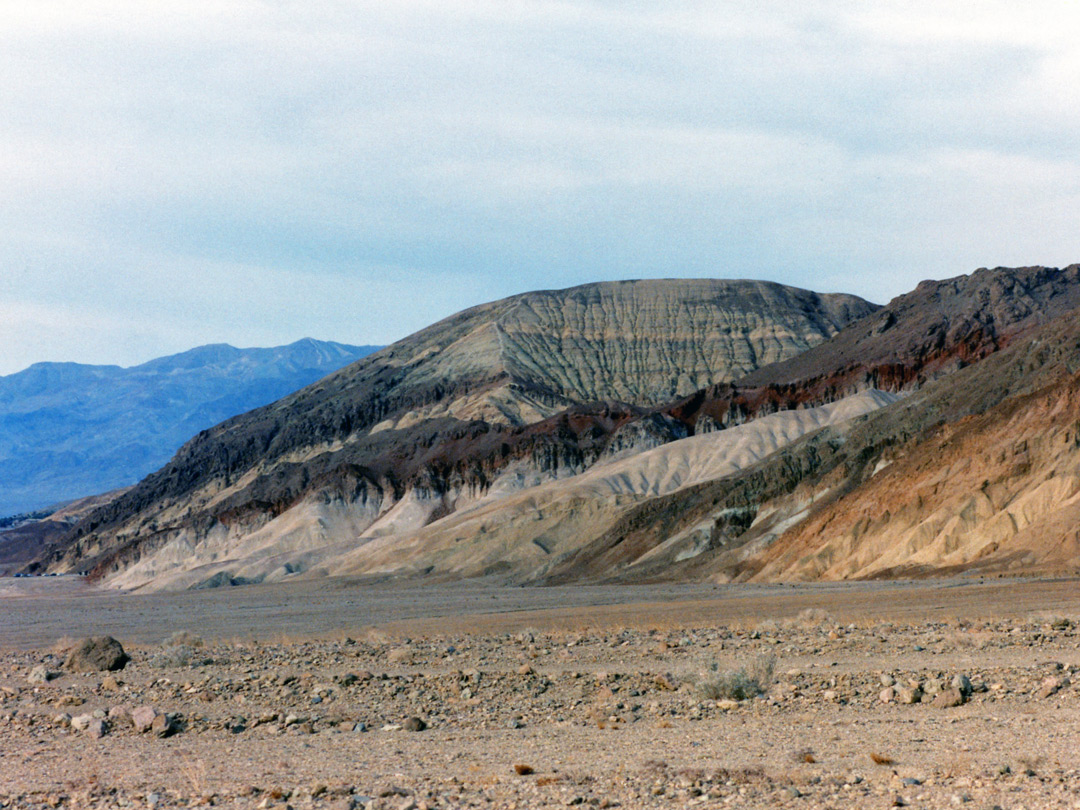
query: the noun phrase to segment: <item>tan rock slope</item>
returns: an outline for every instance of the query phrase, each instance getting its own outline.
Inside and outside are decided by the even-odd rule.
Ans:
[[[756,558],[756,580],[805,580],[908,576],[957,572],[1000,573],[1005,572],[1080,573],[1080,378],[1071,375],[1034,393],[1014,398],[982,414],[939,427],[926,438],[879,462],[881,469],[853,493],[823,509]]]

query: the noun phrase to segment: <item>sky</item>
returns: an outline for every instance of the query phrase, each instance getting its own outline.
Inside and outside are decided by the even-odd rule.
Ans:
[[[850,291],[882,304],[925,279],[955,276],[983,267],[1080,263],[1080,8],[1072,2],[713,2],[392,0],[341,2],[0,0],[0,375],[43,361],[132,364],[211,342],[270,347],[308,336],[357,344],[386,344],[465,307],[525,291],[624,278],[681,277],[760,278],[821,291]]]

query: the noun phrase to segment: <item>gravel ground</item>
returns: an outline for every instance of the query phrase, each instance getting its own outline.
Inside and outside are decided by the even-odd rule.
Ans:
[[[0,652],[0,807],[29,807],[446,808],[639,807],[944,808],[1080,807],[1080,602],[1075,582],[1013,582],[966,586],[940,585],[744,591],[631,603],[438,617],[415,612],[317,638],[208,632],[198,624],[117,629],[109,620],[131,614],[103,609],[137,596],[83,596],[85,618],[122,641],[132,660],[119,672],[69,672],[63,664],[71,642],[55,634],[48,646]],[[19,604],[56,612],[63,601],[35,587]],[[274,597],[270,592],[230,592],[243,605]],[[161,618],[145,601],[140,613],[151,623]],[[147,723],[158,713],[157,725],[140,732],[132,722]],[[231,597],[226,592],[207,599],[218,607]]]

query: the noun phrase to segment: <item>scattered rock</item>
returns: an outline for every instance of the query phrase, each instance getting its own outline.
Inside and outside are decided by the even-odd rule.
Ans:
[[[422,718],[413,716],[405,720],[402,726],[406,731],[415,732],[425,731],[429,725]]]
[[[90,726],[91,721],[95,719],[92,714],[88,713],[77,715],[71,718],[70,723],[71,728],[77,731],[85,731]]]
[[[169,736],[176,732],[176,727],[172,719],[167,714],[158,714],[153,720],[149,730],[157,736],[163,738]]]
[[[917,686],[901,686],[896,689],[896,695],[897,701],[901,704],[911,704],[920,703],[924,695],[922,689]]]
[[[121,706],[114,706],[109,709],[107,716],[110,722],[118,726],[129,726],[133,725],[131,712],[127,707]]]
[[[936,708],[949,708],[959,706],[964,704],[965,698],[963,694],[959,689],[953,688],[949,688],[938,693],[931,704]]]
[[[891,685],[881,691],[879,694],[879,700],[883,703],[892,703],[896,698],[896,691]]]
[[[47,683],[59,677],[60,673],[50,670],[43,664],[34,667],[27,676],[27,682],[31,684],[42,684]]]
[[[137,732],[142,733],[150,730],[155,719],[160,714],[157,710],[150,706],[140,706],[131,712],[131,720],[134,727]]]
[[[969,678],[963,674],[958,674],[953,677],[951,684],[952,688],[959,690],[966,698],[973,693],[973,686]]]
[[[93,738],[99,739],[105,736],[109,729],[107,721],[104,719],[95,717],[90,720],[86,729],[86,733]]]
[[[1068,679],[1061,676],[1051,676],[1044,679],[1041,683],[1036,693],[1036,697],[1040,699],[1045,699],[1055,694],[1070,683]]]
[[[109,635],[82,639],[71,649],[64,663],[64,668],[72,672],[83,672],[114,671],[123,669],[130,659],[119,642]]]

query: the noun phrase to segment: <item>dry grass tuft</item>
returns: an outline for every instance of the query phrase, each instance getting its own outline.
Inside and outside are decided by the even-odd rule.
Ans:
[[[195,634],[187,630],[181,630],[171,634],[162,646],[168,647],[185,646],[195,648],[199,648],[204,646],[204,642],[202,638]]]
[[[817,762],[815,755],[812,749],[809,748],[797,749],[793,754],[794,761],[801,763],[813,764]]]
[[[78,640],[69,636],[63,636],[55,642],[51,649],[54,654],[61,656],[67,655],[77,644]]]
[[[876,764],[886,766],[895,764],[895,760],[891,757],[873,752],[869,754],[871,760]]]
[[[720,672],[714,669],[697,683],[697,690],[703,699],[712,700],[726,699],[742,701],[764,694],[773,683],[775,666],[775,658],[769,655],[758,659],[749,666]]]
[[[531,775],[535,772],[534,768],[525,764],[518,763],[513,766],[515,773],[520,776]]]

